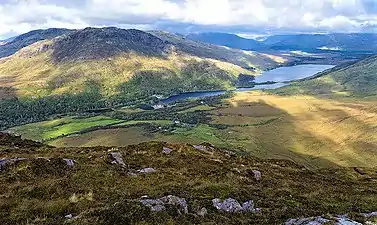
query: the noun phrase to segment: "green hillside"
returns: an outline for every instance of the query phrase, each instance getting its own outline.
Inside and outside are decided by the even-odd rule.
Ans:
[[[361,97],[377,95],[377,57],[374,56],[357,62],[350,65],[339,66],[315,79],[294,83],[290,85],[274,91],[272,92],[283,94],[287,94],[324,95],[335,95]]]
[[[19,124],[42,120],[51,115],[73,112],[84,112],[88,110],[134,104],[153,101],[153,95],[169,96],[175,94],[188,91],[231,89],[239,85],[239,75],[254,76],[266,69],[276,67],[285,62],[283,58],[243,51],[230,49],[191,41],[187,41],[176,36],[165,33],[164,37],[137,30],[127,30],[116,28],[87,28],[83,30],[73,31],[52,39],[40,41],[26,47],[9,57],[0,59],[0,105],[4,112],[0,117],[0,129]]]

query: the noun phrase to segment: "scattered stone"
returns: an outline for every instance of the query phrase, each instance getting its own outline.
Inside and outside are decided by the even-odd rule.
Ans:
[[[201,151],[207,151],[207,147],[202,145],[193,145],[194,148]]]
[[[288,220],[285,224],[288,225],[320,225],[325,224],[330,222],[330,220],[320,217],[316,217],[314,218],[310,218],[292,219]]]
[[[244,212],[255,212],[256,209],[254,207],[254,202],[252,200],[248,200],[250,201],[245,202],[242,204],[242,208]]]
[[[257,170],[252,170],[253,175],[254,173],[254,178],[258,181],[260,181],[262,176],[261,172]]]
[[[127,167],[126,166],[122,158],[122,155],[118,152],[110,152],[110,154],[114,161],[112,161],[112,163],[120,165],[123,168]]]
[[[73,215],[71,214],[69,214],[65,216],[65,218],[70,219],[74,218],[73,217]]]
[[[212,200],[213,205],[217,210],[230,213],[241,213],[245,212],[250,213],[250,212],[254,213],[258,211],[260,211],[260,209],[257,209],[257,211],[254,207],[254,204],[252,200],[246,202],[241,205],[237,200],[230,198],[227,199],[222,202],[221,201],[221,200],[217,198]]]
[[[188,207],[187,203],[185,199],[170,195],[157,199],[142,199],[141,198],[140,203],[147,207],[151,208],[152,211],[156,211],[157,212],[166,210],[166,206],[169,205],[178,207],[179,211],[180,212],[186,214],[188,213]]]
[[[163,153],[166,154],[170,154],[173,150],[169,148],[165,147],[163,147]]]
[[[62,159],[66,162],[67,166],[68,166],[72,168],[74,167],[74,161],[71,159]]]
[[[377,217],[377,210],[376,212],[366,213],[363,214],[364,217],[368,218],[373,217]]]
[[[145,168],[143,169],[137,170],[138,173],[144,174],[157,172],[158,171],[152,168]]]
[[[207,209],[203,207],[200,211],[197,212],[197,215],[204,217],[208,214],[208,213]]]
[[[138,175],[136,173],[128,172],[127,175],[131,177],[136,177]]]
[[[6,170],[9,166],[18,162],[27,160],[27,158],[13,158],[9,159],[3,158],[4,159],[0,159],[0,171]]]
[[[329,219],[321,217],[322,216],[309,218],[292,219],[288,220],[285,224],[286,225],[323,225],[333,222],[335,222],[331,224],[340,225],[362,225],[361,223],[354,221],[348,218],[344,215],[341,216],[331,217]]]

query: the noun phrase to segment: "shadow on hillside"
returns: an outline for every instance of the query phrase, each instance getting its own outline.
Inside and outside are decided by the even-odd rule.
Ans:
[[[12,99],[17,98],[17,93],[15,88],[11,87],[0,87],[0,100]]]
[[[298,115],[292,114],[278,106],[265,102],[262,98],[257,101],[236,101],[231,103],[234,112],[239,111],[239,116],[259,116],[268,115],[272,112],[276,113],[280,111],[279,119],[267,125],[243,128],[237,129],[240,135],[246,136],[253,145],[249,150],[253,155],[277,158],[287,158],[310,167],[315,166],[324,167],[337,165],[344,166],[371,166],[377,162],[377,145],[369,134],[374,130],[375,126],[369,124],[346,111],[341,109],[327,109],[318,107],[316,112],[310,112],[310,107],[307,112],[303,112]],[[314,126],[316,122],[319,126]],[[308,123],[312,126],[306,126]]]

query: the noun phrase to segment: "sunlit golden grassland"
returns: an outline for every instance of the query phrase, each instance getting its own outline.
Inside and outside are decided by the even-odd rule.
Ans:
[[[232,128],[234,135],[227,140],[240,146],[258,155],[269,157],[286,157],[310,165],[320,165],[323,159],[341,166],[377,166],[377,114],[376,100],[365,101],[356,99],[324,99],[306,96],[298,96],[282,97],[255,92],[253,93],[239,93],[234,97],[228,100],[228,105],[224,108],[218,110],[223,116],[216,119],[222,121],[250,118],[266,119],[264,117],[276,117],[277,119],[270,123],[259,126],[236,127]],[[300,158],[296,158],[296,153],[300,154]]]
[[[90,146],[103,145],[110,146],[114,145],[121,146],[152,140],[167,141],[173,143],[189,143],[196,144],[207,142],[217,146],[246,151],[255,156],[267,158],[289,159],[309,167],[352,166],[373,167],[377,165],[377,100],[373,99],[364,100],[348,98],[328,99],[317,98],[308,96],[279,96],[267,94],[263,92],[245,92],[238,93],[233,97],[225,100],[214,109],[204,108],[202,110],[209,110],[212,121],[208,124],[199,124],[192,128],[178,128],[170,135],[159,133],[149,134],[140,127],[108,129],[95,131],[75,137],[67,137],[56,140],[50,144],[61,146]],[[226,125],[225,129],[219,129],[211,125]]]

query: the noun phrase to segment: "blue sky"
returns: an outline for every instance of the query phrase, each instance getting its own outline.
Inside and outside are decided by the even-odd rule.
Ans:
[[[212,31],[228,32],[248,35],[249,34],[309,33],[336,32],[377,32],[377,0],[63,0],[0,0],[0,38],[5,38],[36,29],[55,27],[79,29],[90,26],[100,27],[105,26],[116,26],[126,28],[134,28],[146,30],[159,29],[182,33]]]

